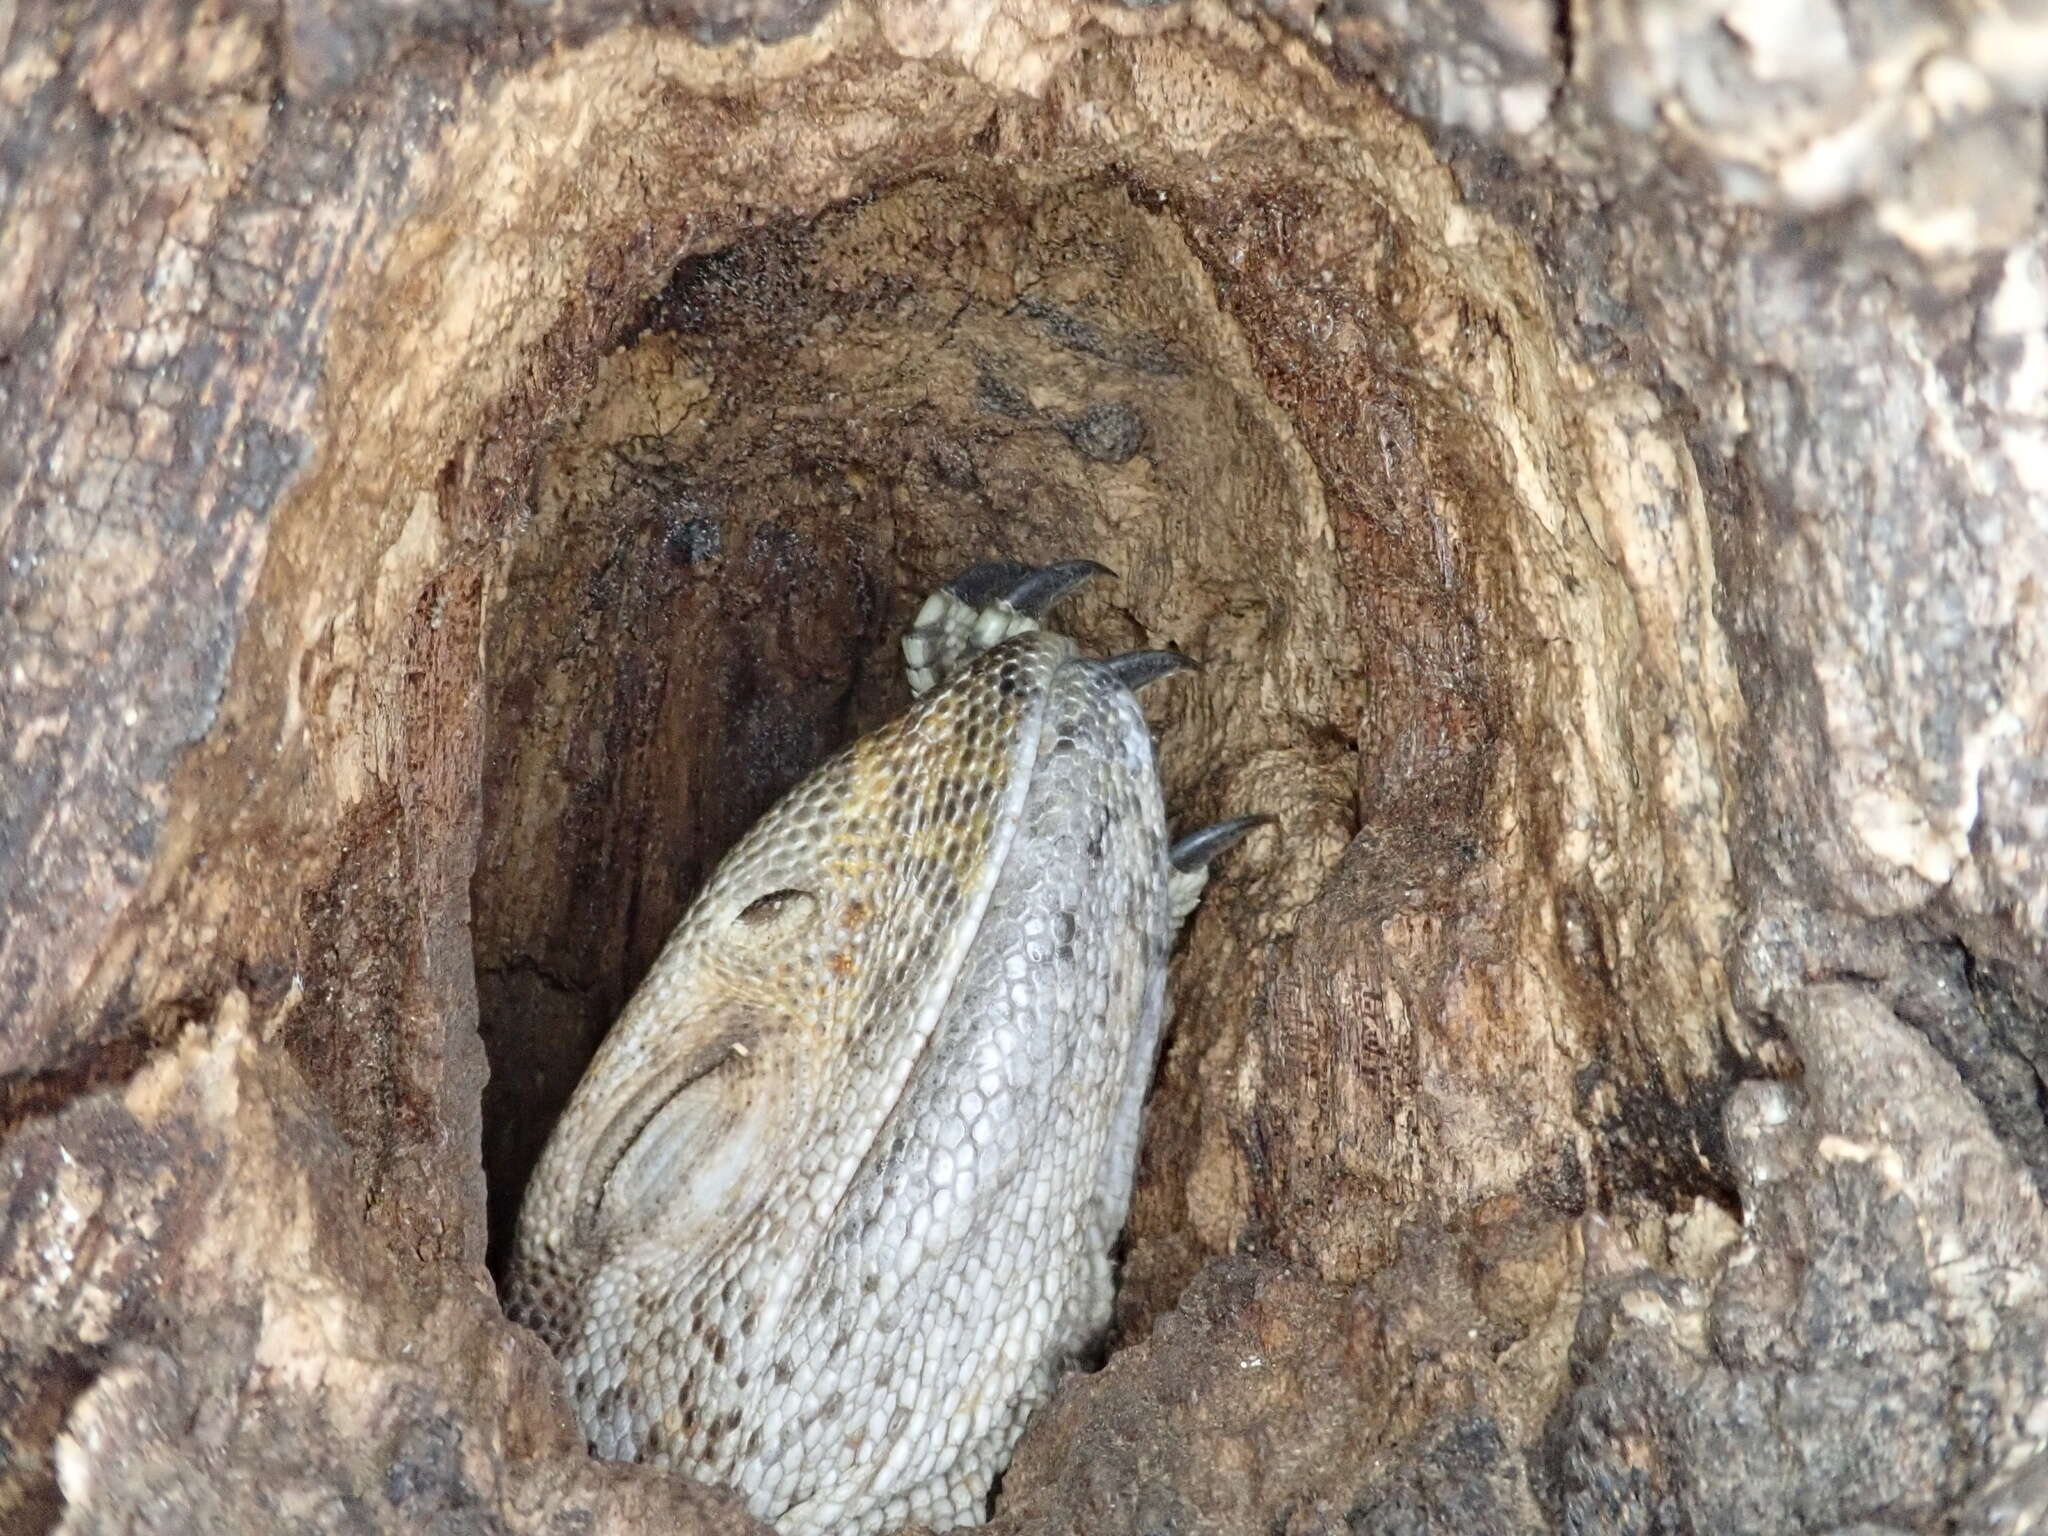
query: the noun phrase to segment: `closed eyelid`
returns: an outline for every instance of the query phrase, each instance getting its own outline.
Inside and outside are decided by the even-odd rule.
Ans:
[[[601,1215],[613,1175],[656,1118],[679,1096],[723,1067],[748,1064],[757,1035],[751,1031],[737,1032],[700,1049],[668,1071],[653,1074],[613,1118],[593,1150],[591,1165],[595,1176],[589,1180],[590,1201],[585,1219],[593,1222]]]

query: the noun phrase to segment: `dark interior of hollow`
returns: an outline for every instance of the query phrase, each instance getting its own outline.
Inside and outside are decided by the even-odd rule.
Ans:
[[[1111,182],[1047,195],[983,167],[832,209],[818,219],[770,226],[680,266],[545,449],[488,638],[483,839],[472,889],[480,1021],[491,1073],[483,1104],[492,1265],[501,1267],[526,1176],[584,1066],[717,858],[782,794],[830,752],[907,701],[896,643],[918,597],[977,558],[1118,557],[1159,532],[1107,527],[1133,499],[1132,484],[1177,461],[1199,480],[1220,451],[1174,440],[1243,428],[1215,407],[1215,370],[1128,296],[1143,281],[1139,209]],[[1130,583],[1085,593],[1062,607],[1063,623],[1094,646],[1198,642],[1198,636],[1158,634],[1128,607]],[[1196,487],[1159,485],[1150,492],[1175,498]]]
[[[877,526],[846,516],[816,493],[842,472],[845,448],[828,440],[789,446],[787,497],[767,495],[776,475],[741,478],[639,422],[615,441],[600,426],[550,462],[536,482],[533,532],[514,556],[490,640],[483,850],[473,882],[480,1023],[492,1070],[483,1105],[493,1267],[501,1265],[525,1177],[583,1068],[715,861],[771,803],[855,731],[855,707],[890,605],[893,581]],[[642,345],[661,346],[703,292],[797,234],[768,230],[734,250],[687,262],[649,310]],[[695,341],[744,345],[746,338],[695,325]],[[756,340],[770,354],[779,340],[773,330]]]
[[[1525,919],[1560,901],[1597,934],[1648,890],[1552,890],[1571,805],[1559,789],[1569,688],[1531,606],[1548,600],[1515,563],[1530,522],[1485,411],[1420,350],[1414,328],[1425,274],[1383,208],[1357,189],[1316,183],[1264,143],[1204,175],[1146,186],[1130,168],[952,162],[801,219],[772,224],[684,262],[595,365],[590,385],[557,416],[506,554],[489,632],[482,840],[472,890],[480,1021],[491,1072],[482,1110],[492,1258],[501,1264],[527,1174],[584,1066],[717,858],[809,768],[907,701],[896,645],[918,599],[978,559],[1096,558],[1120,574],[1062,605],[1061,624],[1096,652],[1172,644],[1204,668],[1146,696],[1176,827],[1268,810],[1283,828],[1227,864],[1176,959],[1171,1032],[1148,1123],[1118,1327],[1131,1338],[1172,1303],[1205,1255],[1243,1244],[1357,1277],[1391,1258],[1396,1229],[1459,1179],[1453,1163],[1416,1155],[1418,1117],[1464,1115],[1534,1204],[1565,1216],[1629,1190],[1721,1189],[1701,1097],[1667,1083],[1678,997],[1646,958],[1610,967],[1599,944],[1574,957],[1570,910],[1546,940]],[[1556,1035],[1532,1031],[1519,1009],[1458,1000],[1469,977],[1542,942],[1561,945]],[[1275,1091],[1218,1134],[1205,1064],[1257,1033]],[[1582,1168],[1572,1126],[1536,1101],[1575,1090],[1601,1150]],[[1456,1091],[1434,1100],[1417,1064],[1456,1035]],[[1242,1189],[1203,1180],[1220,1133],[1246,1151]],[[1343,277],[1336,242],[1380,231]],[[1260,232],[1320,221],[1321,234],[1282,246]],[[1337,1030],[1360,1065],[1311,1048]],[[1401,1017],[1372,1012],[1390,984],[1404,993]],[[1584,1069],[1572,1085],[1555,1080],[1559,1050]],[[1502,859],[1504,825],[1526,851]]]

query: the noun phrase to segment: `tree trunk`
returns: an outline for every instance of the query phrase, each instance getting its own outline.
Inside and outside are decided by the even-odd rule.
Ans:
[[[0,1529],[70,1529],[756,1529],[730,1498],[656,1472],[588,1461],[546,1352],[498,1313],[490,1281],[525,1174],[589,1055],[719,853],[828,751],[903,705],[893,648],[922,592],[980,557],[1093,557],[1121,573],[1071,610],[1091,645],[1180,644],[1206,665],[1155,707],[1175,818],[1269,811],[1283,829],[1233,858],[1182,943],[1107,1367],[1070,1378],[1030,1432],[994,1508],[1012,1531],[1994,1531],[2048,1518],[2048,877],[2048,263],[2038,26],[1990,10],[1936,19],[1813,5],[1782,29],[1674,0],[1223,6],[560,0],[542,8],[22,0],[0,38],[0,1429]]]

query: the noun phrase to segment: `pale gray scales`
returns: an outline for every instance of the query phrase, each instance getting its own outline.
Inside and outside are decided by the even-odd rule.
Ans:
[[[1073,561],[1041,570],[1001,563],[975,568],[925,604],[904,646],[917,703],[819,769],[759,822],[710,879],[594,1060],[537,1167],[521,1219],[508,1302],[559,1353],[595,1454],[664,1464],[730,1487],[790,1536],[975,1522],[1030,1413],[1108,1319],[1113,1246],[1131,1193],[1142,1103],[1163,1020],[1167,951],[1212,859],[1257,821],[1225,822],[1170,847],[1153,745],[1132,689],[1185,663],[1165,652],[1094,661],[1035,622],[1049,603],[1102,568]]]

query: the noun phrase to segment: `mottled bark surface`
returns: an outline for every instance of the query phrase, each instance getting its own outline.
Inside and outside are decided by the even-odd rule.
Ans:
[[[836,744],[901,704],[892,643],[922,591],[984,554],[1097,557],[1121,573],[1072,610],[1093,644],[1178,644],[1207,663],[1156,704],[1172,807],[1189,821],[1260,808],[1284,827],[1231,861],[1183,945],[1107,1368],[1070,1379],[1027,1437],[995,1512],[1030,1531],[1992,1531],[2048,1518],[2040,1374],[2048,1146],[2048,655],[2048,306],[2038,29],[2002,12],[1622,3],[1163,7],[725,4],[122,6],[74,0],[0,18],[0,1528],[744,1530],[742,1514],[680,1480],[584,1460],[545,1353],[497,1314],[486,1264],[554,1112],[706,869],[757,813]]]

